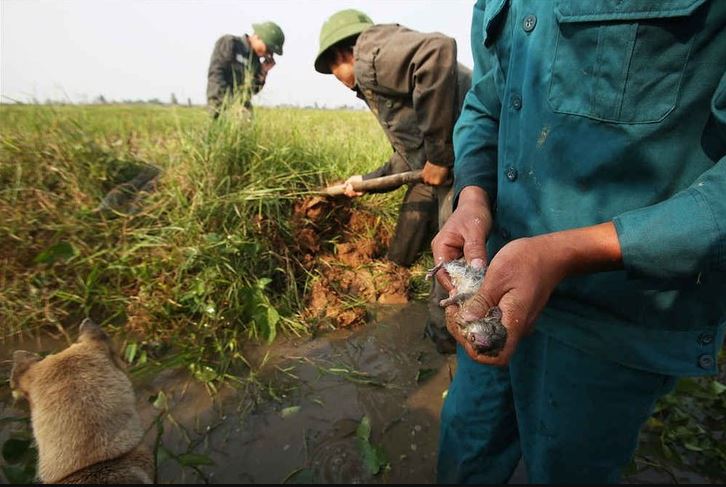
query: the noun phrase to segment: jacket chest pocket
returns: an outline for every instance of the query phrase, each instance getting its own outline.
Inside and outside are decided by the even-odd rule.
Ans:
[[[597,3],[578,0],[557,0],[555,8],[557,27],[557,38],[547,98],[554,111],[615,123],[649,123],[661,121],[676,107],[680,85],[693,40],[703,22],[703,12],[696,11],[706,0],[632,0],[628,2],[620,0],[604,0]]]

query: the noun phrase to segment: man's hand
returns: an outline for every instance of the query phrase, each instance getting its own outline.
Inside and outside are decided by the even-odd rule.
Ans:
[[[362,175],[355,175],[348,178],[345,182],[345,189],[344,194],[350,198],[361,196],[366,193],[357,191],[353,189],[352,183],[362,181]]]
[[[263,61],[261,64],[261,70],[265,76],[276,64],[276,60],[275,62],[273,55],[269,54],[269,55],[265,56]]]
[[[536,319],[546,304],[555,287],[567,276],[622,268],[622,257],[616,231],[613,222],[598,225],[515,240],[504,246],[492,260],[479,292],[459,309],[447,309],[447,326],[455,337],[464,347],[471,358],[480,363],[503,366],[508,363],[520,340],[532,331]],[[488,309],[497,304],[502,311],[502,321],[508,332],[507,344],[497,357],[479,356],[458,331],[458,323],[466,323],[483,318]]]
[[[439,186],[445,183],[449,180],[449,175],[450,171],[448,167],[443,166],[439,166],[427,161],[423,168],[421,178],[423,183],[432,186]]]
[[[432,242],[433,257],[436,265],[463,257],[470,264],[476,266],[483,266],[487,261],[485,243],[492,226],[492,214],[488,195],[482,188],[474,186],[468,186],[461,191],[457,208],[449,218]],[[444,272],[437,272],[436,277],[444,288],[450,293],[452,285],[448,275]]]

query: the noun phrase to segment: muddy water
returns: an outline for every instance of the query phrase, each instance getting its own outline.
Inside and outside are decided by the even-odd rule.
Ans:
[[[185,369],[165,370],[150,378],[133,378],[143,424],[150,426],[144,441],[154,449],[158,431],[153,423],[160,413],[148,400],[162,390],[167,395],[169,408],[158,443],[159,458],[158,483],[434,483],[439,412],[455,366],[454,357],[439,355],[430,341],[421,337],[427,313],[422,303],[373,307],[371,324],[356,330],[342,330],[319,337],[278,340],[273,346],[252,346],[243,351],[252,368],[252,375],[245,375],[239,385],[211,393],[199,382],[191,378]],[[6,419],[27,417],[27,405],[13,402],[6,383],[13,349],[54,352],[67,346],[67,338],[46,336],[39,340],[0,344],[0,374],[3,378],[0,394],[0,445],[16,430],[27,430],[26,424]],[[384,450],[387,464],[375,475],[365,465],[356,432],[363,416],[371,419],[370,443]],[[650,470],[624,479],[624,483],[673,483],[672,477]],[[680,481],[702,483],[706,480],[686,472],[679,472]],[[526,483],[526,474],[521,463],[510,482]],[[214,464],[190,466],[194,461]]]
[[[422,337],[427,312],[423,304],[414,303],[404,306],[380,306],[372,309],[373,319],[369,325],[355,330],[342,330],[319,337],[280,340],[271,346],[251,347],[244,352],[254,371],[254,381],[246,378],[239,387],[225,389],[212,394],[182,370],[167,370],[150,379],[134,381],[143,423],[151,426],[159,412],[148,402],[150,397],[163,390],[168,398],[170,414],[164,421],[158,479],[162,483],[249,483],[312,482],[320,483],[399,482],[431,483],[435,481],[435,466],[439,413],[454,365],[453,357],[439,355],[430,341]],[[371,425],[370,444],[385,451],[385,464],[376,475],[364,461],[356,431],[363,417],[368,417]],[[5,345],[0,359],[7,360],[15,348],[52,351],[65,347],[65,340]],[[27,415],[24,405],[13,404],[5,389],[1,399],[2,417]],[[189,467],[189,458],[210,459],[214,464]],[[152,447],[156,441],[157,430],[152,426],[144,440]],[[185,453],[198,453],[205,457],[178,457]],[[0,433],[0,442],[7,436],[8,430]]]

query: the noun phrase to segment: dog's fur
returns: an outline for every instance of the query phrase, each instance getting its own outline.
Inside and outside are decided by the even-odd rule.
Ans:
[[[108,335],[97,325],[86,319],[81,325],[77,342],[60,352],[41,359],[38,355],[21,350],[14,352],[10,383],[14,396],[26,398],[30,405],[33,432],[38,448],[38,472],[40,480],[45,483],[151,483],[153,476],[153,462],[150,452],[141,443],[143,432],[135,405],[135,396],[121,359],[114,351]]]

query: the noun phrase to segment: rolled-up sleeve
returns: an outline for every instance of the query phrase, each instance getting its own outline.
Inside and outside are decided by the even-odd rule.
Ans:
[[[726,271],[726,154],[721,154],[721,158],[686,189],[655,205],[626,212],[614,218],[622,251],[624,264],[627,270],[637,275],[647,275],[661,277],[674,277],[690,275],[711,271]],[[726,142],[726,73],[721,79],[711,103],[712,114],[720,129],[720,134]]]

